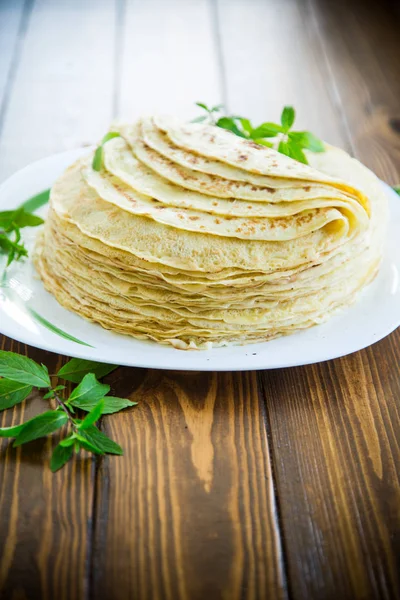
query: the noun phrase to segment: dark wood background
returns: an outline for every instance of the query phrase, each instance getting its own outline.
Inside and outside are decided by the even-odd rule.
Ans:
[[[126,456],[76,460],[53,476],[47,462],[56,440],[38,441],[13,450],[5,439],[0,442],[0,598],[16,600],[157,600],[350,599],[400,598],[400,446],[400,330],[384,340],[351,356],[307,367],[248,373],[183,373],[120,368],[106,378],[114,394],[139,401],[138,408],[105,418],[101,427],[124,447]],[[400,180],[400,20],[397,4],[380,1],[324,0],[0,0],[0,179],[35,158],[99,139],[113,115],[132,117],[155,110],[190,112],[193,100],[224,101],[231,110],[259,119],[276,119],[283,104],[295,104],[300,125],[351,151],[391,185]],[[15,424],[41,411],[46,404],[37,394],[22,405],[1,415],[2,425]],[[46,363],[53,372],[67,359],[2,338],[2,346]]]

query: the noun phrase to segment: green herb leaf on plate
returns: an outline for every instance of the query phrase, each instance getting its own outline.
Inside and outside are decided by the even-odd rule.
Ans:
[[[101,144],[100,146],[98,146],[94,154],[92,165],[93,170],[98,171],[100,171],[102,167],[103,161],[103,148]]]
[[[217,120],[216,125],[221,128],[228,130],[240,137],[246,138],[244,137],[246,137],[243,132],[239,129],[234,120],[234,119],[226,117],[222,117]]]
[[[54,325],[34,310],[33,308],[27,307],[28,312],[30,313],[33,318],[50,331],[63,338],[85,346],[93,348],[93,346],[75,337]]]
[[[291,128],[294,123],[295,119],[295,111],[293,107],[291,106],[285,106],[281,114],[281,123],[284,130],[286,133]]]
[[[27,212],[34,212],[43,206],[49,201],[51,189],[48,189],[32,197],[22,204],[22,208]]]
[[[58,371],[57,376],[63,379],[76,383],[80,383],[85,375],[92,372],[98,379],[100,379],[119,367],[116,365],[74,358],[69,361]]]
[[[396,186],[393,186],[393,190],[400,196],[400,185]]]
[[[73,454],[73,445],[66,446],[59,443],[55,448],[52,454],[50,466],[53,473],[61,468],[69,461]]]
[[[31,419],[25,423],[23,429],[17,436],[13,445],[16,447],[39,438],[47,436],[49,434],[54,432],[67,423],[68,417],[65,412],[52,411],[48,411]]]
[[[40,388],[51,387],[51,384],[47,369],[44,367],[39,365],[34,361],[28,357],[11,352],[0,350],[0,376],[7,378],[20,383],[25,383]]]
[[[32,390],[32,386],[27,384],[3,378],[4,379],[0,379],[0,410],[4,410],[12,407],[20,403],[25,400]]]
[[[289,132],[288,137],[300,147],[309,150],[313,152],[325,152],[325,147],[322,141],[318,137],[311,133],[307,131],[301,131],[299,132]]]
[[[262,124],[256,128],[251,131],[250,137],[255,140],[258,138],[271,137],[275,137],[278,133],[282,133],[284,131],[283,127],[271,122],[267,122]]]

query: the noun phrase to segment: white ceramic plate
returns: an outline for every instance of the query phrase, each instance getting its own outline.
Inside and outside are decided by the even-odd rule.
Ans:
[[[385,256],[378,277],[361,295],[356,303],[333,318],[329,322],[289,336],[280,338],[269,342],[203,351],[182,351],[149,342],[138,341],[126,336],[115,334],[85,320],[61,307],[51,295],[47,293],[37,278],[29,261],[12,266],[8,278],[8,287],[0,289],[0,332],[21,342],[58,353],[76,357],[122,365],[180,370],[221,371],[280,368],[319,362],[348,354],[370,345],[392,332],[400,323],[400,289],[399,282],[400,260],[400,199],[387,185],[384,184],[390,203],[391,215]],[[0,211],[17,207],[32,196],[50,187],[67,166],[89,150],[85,149],[56,155],[37,162],[18,172],[0,186]],[[88,345],[67,339],[50,330],[33,316],[32,310],[58,328]],[[25,229],[27,244],[32,244],[36,229]],[[38,214],[44,214],[46,209],[42,208]]]

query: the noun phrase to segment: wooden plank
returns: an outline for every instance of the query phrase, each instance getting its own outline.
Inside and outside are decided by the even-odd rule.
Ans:
[[[4,104],[7,89],[9,88],[12,80],[12,76],[16,66],[18,55],[18,43],[23,32],[23,24],[22,17],[24,5],[24,0],[15,0],[11,1],[4,1],[0,3],[0,127],[1,129],[2,117],[4,110]]]
[[[262,406],[258,393],[255,373],[219,374],[183,373],[122,369],[115,393],[139,401],[139,407],[104,419],[104,431],[124,446],[125,457],[103,459],[98,475],[92,597],[98,599],[198,600],[206,598],[246,599],[285,598],[278,531]]]
[[[165,2],[158,0],[129,0],[124,18],[124,36],[122,44],[122,62],[120,70],[120,91],[117,115],[130,121],[144,114],[160,112],[178,114],[184,117],[188,117],[198,114],[198,110],[193,106],[196,101],[208,102],[217,104],[222,99],[221,81],[215,54],[216,42],[213,35],[212,12],[208,0],[172,0]]]
[[[331,95],[336,101],[342,114],[354,154],[376,172],[378,176],[392,184],[400,181],[400,119],[399,108],[400,86],[400,48],[399,35],[400,15],[398,3],[383,1],[378,3],[373,0],[356,0],[350,3],[342,0],[333,3],[307,0],[306,7],[300,2],[307,19],[310,38],[315,39],[316,53],[321,59],[321,67],[325,72]]]
[[[34,160],[53,153],[95,142],[108,127],[112,117],[113,101],[113,78],[115,39],[116,0],[88,0],[83,3],[79,0],[36,0],[30,17],[19,63],[8,102],[0,143],[0,181],[13,172]]]
[[[52,439],[38,440],[16,449],[12,448],[12,441],[0,438],[0,538],[1,542],[0,563],[0,597],[5,599],[18,598],[39,598],[43,600],[84,600],[88,583],[87,557],[90,549],[93,500],[93,474],[94,464],[90,458],[76,459],[56,474],[51,473],[48,462],[57,440],[56,436]],[[0,414],[0,426],[16,425],[47,409],[48,405],[36,391],[21,405]],[[51,374],[61,367],[63,360],[54,354],[30,348],[2,337],[2,348],[24,354],[47,365]]]
[[[299,129],[308,129],[333,144],[344,146],[348,144],[345,128],[337,118],[337,111],[330,101],[325,82],[319,67],[319,57],[314,46],[307,37],[303,8],[293,0],[252,0],[250,4],[241,0],[217,0],[222,45],[223,61],[226,71],[228,107],[233,113],[246,115],[257,123],[268,121],[278,122],[283,105],[293,105],[297,113],[296,124]]]
[[[400,484],[398,470],[400,458],[400,413],[398,401],[400,394],[399,362],[400,358],[400,331],[369,349],[335,361],[290,370],[263,372],[262,377],[273,449],[274,468],[280,503],[281,519],[291,592],[293,599],[318,598],[383,598],[388,600],[400,597],[400,584],[398,568],[398,533],[400,529]]]

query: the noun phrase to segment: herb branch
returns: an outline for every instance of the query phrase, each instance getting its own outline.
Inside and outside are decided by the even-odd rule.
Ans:
[[[122,455],[123,451],[121,447],[97,428],[96,423],[102,415],[115,413],[138,404],[126,399],[109,396],[110,386],[99,381],[96,377],[102,377],[114,370],[117,366],[78,359],[72,359],[59,370],[55,377],[78,384],[68,396],[65,391],[67,386],[59,384],[53,387],[47,367],[39,364],[29,358],[12,352],[0,351],[0,411],[13,407],[25,400],[34,388],[47,390],[43,398],[52,402],[54,407],[17,426],[0,428],[0,437],[13,438],[15,447],[49,435],[66,426],[65,435],[54,449],[50,463],[51,471],[56,471],[66,464],[74,454],[82,449],[97,455],[111,454]]]
[[[309,150],[313,152],[323,152],[325,149],[322,141],[309,131],[291,131],[295,121],[295,109],[290,106],[285,106],[281,114],[280,123],[266,122],[254,127],[249,119],[239,116],[230,115],[223,114],[223,105],[219,105],[212,107],[208,107],[205,103],[198,102],[195,104],[206,112],[192,121],[196,123],[207,123],[230,131],[238,136],[255,142],[261,145],[275,149],[279,152],[288,156],[301,163],[308,164],[304,150]]]
[[[7,256],[6,269],[14,260],[18,260],[28,255],[27,249],[21,239],[21,229],[25,227],[34,227],[43,223],[43,219],[27,211],[24,207],[17,208],[19,209],[0,212],[0,253]]]

